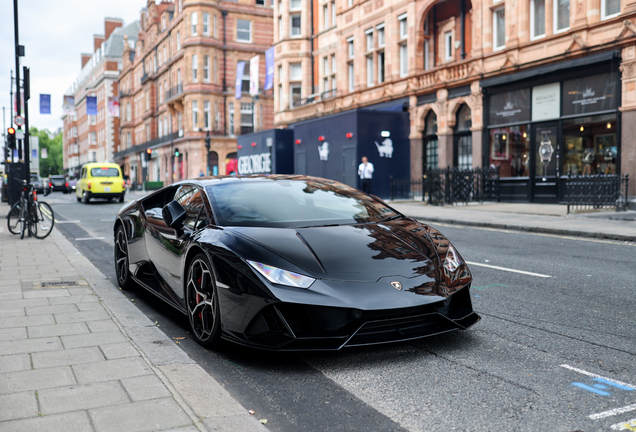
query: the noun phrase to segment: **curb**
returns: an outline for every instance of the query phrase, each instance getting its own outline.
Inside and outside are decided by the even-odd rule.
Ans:
[[[592,232],[550,228],[500,224],[495,223],[466,221],[441,218],[434,218],[414,216],[407,216],[424,223],[429,222],[448,223],[446,224],[469,226],[509,230],[516,231],[540,233],[567,236],[614,240],[626,242],[636,242],[636,236],[604,233],[600,232]]]
[[[241,405],[215,380],[184,351],[178,346],[116,288],[107,279],[91,262],[80,253],[72,243],[58,231],[54,230],[50,237],[83,279],[87,281],[90,288],[98,297],[101,304],[124,335],[140,354],[149,367],[168,389],[177,403],[190,418],[198,431],[203,432],[210,430],[245,431],[267,432],[267,428],[254,417]]]

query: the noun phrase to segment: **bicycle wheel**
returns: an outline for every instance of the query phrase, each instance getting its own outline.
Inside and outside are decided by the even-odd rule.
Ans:
[[[27,214],[25,206],[23,205],[20,210],[20,214],[19,218],[20,222],[20,238],[23,239],[26,230],[27,218]]]
[[[38,202],[34,212],[35,213],[32,217],[33,222],[36,226],[33,232],[34,236],[39,239],[43,239],[47,237],[51,232],[53,228],[55,220],[53,211],[50,205],[45,202]]]
[[[12,207],[7,218],[7,224],[9,232],[15,235],[20,234],[20,228],[18,224],[20,223],[20,210],[19,201],[12,206]]]

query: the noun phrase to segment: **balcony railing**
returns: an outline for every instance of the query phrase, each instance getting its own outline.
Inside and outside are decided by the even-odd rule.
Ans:
[[[141,82],[142,86],[147,80],[148,82],[149,76],[147,72],[144,72],[141,78],[140,84]]]
[[[165,97],[164,102],[165,102],[183,93],[183,86],[182,84],[178,84],[178,85],[174,87],[167,91]]]
[[[311,95],[307,97],[294,100],[292,104],[294,108],[318,102],[335,97],[337,93],[337,89],[333,89],[317,94]]]
[[[136,145],[130,147],[126,149],[115,153],[114,156],[115,159],[120,159],[128,155],[132,154],[145,152],[148,148],[157,146],[161,144],[168,143],[180,137],[180,132],[177,131],[149,141]]]

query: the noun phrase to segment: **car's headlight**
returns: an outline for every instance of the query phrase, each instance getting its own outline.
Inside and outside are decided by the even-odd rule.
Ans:
[[[446,256],[444,260],[443,267],[451,273],[453,273],[460,267],[461,263],[458,254],[455,250],[452,245],[449,244]]]
[[[278,268],[253,261],[247,260],[249,264],[269,281],[273,283],[283,285],[301,288],[309,288],[316,279],[296,273]]]

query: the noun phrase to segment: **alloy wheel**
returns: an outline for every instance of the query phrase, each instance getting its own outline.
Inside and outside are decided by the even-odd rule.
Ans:
[[[192,329],[198,342],[204,346],[211,345],[217,337],[219,324],[218,322],[218,309],[217,298],[214,278],[209,265],[203,257],[196,257],[191,264],[189,269],[186,288],[187,292],[187,301],[188,313]]]

